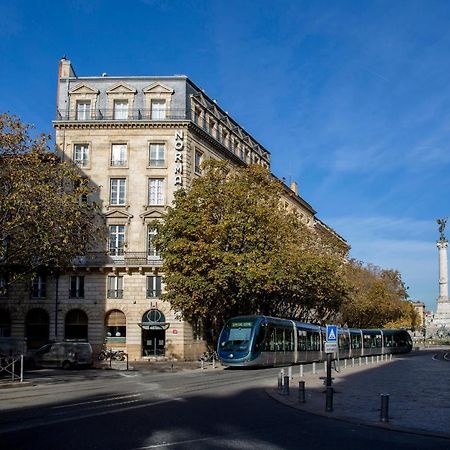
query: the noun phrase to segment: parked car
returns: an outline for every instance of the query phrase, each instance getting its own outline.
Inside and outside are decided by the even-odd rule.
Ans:
[[[61,367],[65,369],[73,368],[82,366],[91,367],[93,363],[91,343],[85,342],[53,342],[45,345],[36,351],[31,357],[31,366],[38,367]]]

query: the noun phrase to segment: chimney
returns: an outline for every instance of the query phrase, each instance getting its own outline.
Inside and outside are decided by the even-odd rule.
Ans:
[[[291,182],[290,188],[297,196],[298,194],[298,186],[297,182],[293,181],[294,182]]]
[[[71,64],[70,60],[67,59],[66,56],[63,56],[60,61],[59,68],[59,78],[62,79],[60,78],[76,77],[76,75]]]

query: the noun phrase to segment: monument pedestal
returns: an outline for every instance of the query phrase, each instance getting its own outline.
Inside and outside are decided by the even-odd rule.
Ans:
[[[436,244],[439,251],[439,296],[437,300],[437,308],[433,318],[433,327],[438,333],[441,329],[445,334],[450,333],[450,302],[448,294],[448,270],[447,255],[448,241],[443,237],[441,237]]]

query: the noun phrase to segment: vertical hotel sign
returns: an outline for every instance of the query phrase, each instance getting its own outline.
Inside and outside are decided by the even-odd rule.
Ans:
[[[184,140],[184,134],[183,130],[179,130],[175,132],[175,163],[174,167],[175,167],[174,171],[175,177],[175,186],[182,187],[183,162]]]

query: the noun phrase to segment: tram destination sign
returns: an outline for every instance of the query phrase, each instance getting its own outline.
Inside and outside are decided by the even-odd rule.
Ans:
[[[238,322],[232,322],[230,325],[231,328],[251,328],[253,325],[254,324],[250,321],[242,321]]]

